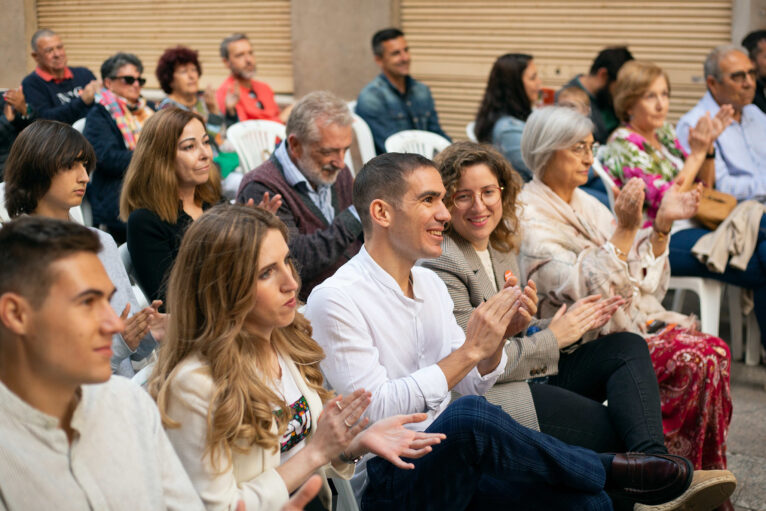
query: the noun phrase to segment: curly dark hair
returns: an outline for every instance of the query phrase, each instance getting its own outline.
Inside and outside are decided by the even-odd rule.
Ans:
[[[194,64],[200,77],[202,74],[202,69],[198,59],[198,51],[182,46],[166,49],[159,59],[155,70],[155,74],[163,91],[167,94],[172,93],[172,84],[174,72],[177,66],[190,63]]]
[[[514,171],[509,163],[499,151],[489,144],[480,144],[468,141],[463,141],[452,144],[436,156],[434,161],[441,175],[446,192],[445,203],[448,209],[452,209],[452,198],[456,191],[458,183],[465,168],[480,164],[486,165],[496,177],[502,190],[502,201],[503,217],[490,236],[490,242],[495,249],[502,252],[509,252],[516,249],[519,238],[520,230],[519,216],[520,208],[516,201],[523,184],[519,175]]]
[[[532,111],[532,106],[524,87],[522,76],[533,56],[526,54],[509,53],[498,58],[491,69],[487,85],[475,122],[475,133],[479,142],[492,143],[492,131],[497,120],[504,115],[509,115],[525,122]]]

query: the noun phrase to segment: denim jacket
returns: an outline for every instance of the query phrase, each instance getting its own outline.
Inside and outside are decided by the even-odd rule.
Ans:
[[[493,128],[492,135],[492,143],[505,157],[511,164],[514,169],[518,172],[525,182],[531,181],[532,177],[532,172],[527,166],[522,158],[520,149],[522,134],[525,126],[525,122],[512,116],[504,115],[497,120]]]
[[[430,90],[426,85],[413,79],[409,76],[406,77],[406,92],[403,94],[381,73],[359,93],[355,112],[366,121],[372,132],[377,154],[385,153],[385,140],[393,134],[405,130],[415,129],[433,132],[450,140],[446,133],[441,129]]]

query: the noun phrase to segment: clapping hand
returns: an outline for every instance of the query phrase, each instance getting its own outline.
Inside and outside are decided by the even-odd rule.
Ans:
[[[549,327],[556,337],[560,350],[576,342],[587,332],[604,326],[611,318],[618,308],[626,303],[622,297],[618,296],[603,300],[599,294],[588,296],[577,301],[567,310],[566,303],[557,311],[552,320]]]
[[[614,208],[614,212],[619,226],[625,229],[638,229],[642,223],[643,215],[642,211],[645,195],[645,183],[639,178],[631,178],[625,185],[615,199]]]
[[[679,176],[672,185],[664,193],[657,215],[655,222],[664,225],[672,225],[672,221],[691,218],[696,214],[699,204],[703,184],[699,183],[694,187],[686,191],[682,191],[685,179],[683,176]]]
[[[159,312],[159,307],[163,304],[162,300],[154,300],[151,304],[149,308],[153,310],[149,318],[149,328],[153,338],[158,342],[163,342],[167,330],[168,314]]]
[[[282,205],[282,198],[280,194],[276,194],[273,198],[270,198],[269,192],[264,192],[262,200],[256,205],[253,198],[248,199],[245,205],[251,207],[257,207],[265,210],[271,212],[269,213],[275,214]]]
[[[233,116],[236,112],[235,108],[240,98],[240,91],[239,87],[236,83],[232,83],[227,92],[225,98],[225,103],[226,113]]]
[[[203,99],[208,110],[211,114],[220,115],[220,111],[217,100],[216,96],[216,92],[213,86],[209,84],[205,89],[203,95]]]
[[[512,337],[526,330],[531,320],[537,314],[538,297],[535,283],[531,280],[529,280],[523,291],[518,295],[518,308],[517,312],[511,319],[505,333],[505,338]],[[511,273],[506,280],[504,288],[515,287],[518,279]]]
[[[716,114],[712,119],[712,140],[711,142],[718,138],[721,134],[734,120],[734,109],[729,103],[721,106]]]
[[[414,469],[414,464],[403,461],[402,457],[413,459],[419,458],[432,451],[432,446],[441,442],[447,436],[440,433],[428,433],[415,431],[405,428],[405,424],[424,421],[428,416],[424,412],[407,415],[396,415],[376,422],[359,435],[349,447],[349,451],[356,456],[369,452],[373,453],[385,459],[397,467],[403,469]]]
[[[4,96],[6,103],[4,108],[4,112],[7,119],[11,122],[15,117],[15,112],[25,116],[27,112],[26,100],[21,87],[20,88],[7,90]]]

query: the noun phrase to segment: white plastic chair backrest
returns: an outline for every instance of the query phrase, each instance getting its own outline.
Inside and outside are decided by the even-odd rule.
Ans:
[[[8,222],[10,219],[9,215],[5,206],[5,182],[0,182],[0,223]]]
[[[610,207],[611,210],[614,211],[614,203],[615,199],[614,194],[612,187],[616,185],[614,182],[607,172],[606,172],[598,158],[593,159],[592,167],[597,176],[601,179],[604,186],[607,194]]]
[[[355,137],[357,146],[361,160],[362,166],[368,161],[376,156],[374,141],[370,128],[362,118],[354,113],[352,108],[353,121],[352,126]],[[351,151],[347,151],[344,160],[353,175],[357,175],[353,162]]]
[[[86,122],[86,118],[82,118],[75,121],[72,125],[72,127],[81,133],[83,133],[85,126]]]
[[[385,148],[387,152],[416,153],[430,159],[450,145],[449,141],[441,136],[431,132],[419,130],[406,130],[391,135],[385,142]]]
[[[147,297],[137,282],[135,271],[127,244],[128,243],[123,243],[118,248],[121,260],[126,271],[132,282],[132,289],[139,307],[143,308],[149,305]]]
[[[475,132],[475,122],[474,121],[470,122],[466,125],[466,134],[469,140],[473,142],[478,142]]]
[[[234,124],[226,129],[226,138],[232,143],[239,157],[241,171],[245,173],[253,169],[269,158],[275,149],[278,137],[282,141],[285,137],[285,126],[277,122],[265,120],[248,120]]]
[[[363,165],[376,156],[373,135],[367,123],[359,116],[355,114],[352,114],[354,119],[353,127],[356,137]]]

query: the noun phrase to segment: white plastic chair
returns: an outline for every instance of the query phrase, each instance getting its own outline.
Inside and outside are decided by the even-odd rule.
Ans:
[[[231,142],[239,156],[241,172],[245,173],[255,168],[268,158],[275,151],[277,138],[281,140],[285,139],[285,126],[277,122],[265,120],[249,120],[237,123],[227,128],[226,134],[227,140]]]
[[[420,130],[405,130],[394,134],[387,138],[384,145],[387,152],[416,153],[430,159],[450,145],[450,141],[441,136],[431,132]]]
[[[86,123],[86,118],[80,118],[72,124],[72,127],[81,133],[83,134]]]
[[[478,142],[475,132],[475,122],[474,121],[470,122],[466,125],[466,134],[469,140],[473,142]]]
[[[615,199],[613,190],[614,182],[612,179],[603,167],[601,163],[598,159],[594,157],[592,167],[597,176],[601,179],[606,191],[610,208],[613,212],[614,208],[614,203]]]
[[[133,266],[128,248],[127,243],[124,243],[118,247],[120,257],[128,275],[130,277],[132,285],[132,289],[140,309],[149,306],[149,302],[144,292],[138,284],[135,274],[135,270]]]
[[[370,129],[366,122],[361,117],[354,113],[352,108],[352,115],[354,120],[352,126],[356,140],[357,147],[359,151],[362,165],[376,156],[373,137]],[[351,151],[346,151],[345,162],[354,176],[356,173],[351,155]]]
[[[716,280],[697,277],[676,277],[670,276],[669,289],[674,289],[675,291],[672,308],[676,311],[680,311],[683,305],[684,291],[693,291],[698,295],[700,302],[700,317],[701,331],[709,335],[718,336],[721,303],[724,284]]]
[[[726,286],[729,309],[729,314],[732,360],[740,360],[743,356],[743,318],[741,302],[741,288],[731,285]],[[746,365],[758,365],[760,358],[760,330],[757,320],[753,311],[745,318],[745,337],[744,358]]]

